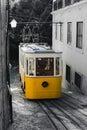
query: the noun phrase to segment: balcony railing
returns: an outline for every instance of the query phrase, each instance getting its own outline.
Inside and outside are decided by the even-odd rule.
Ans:
[[[61,8],[63,8],[70,5],[74,4],[78,2],[82,1],[84,0],[53,0],[53,11],[57,10]]]

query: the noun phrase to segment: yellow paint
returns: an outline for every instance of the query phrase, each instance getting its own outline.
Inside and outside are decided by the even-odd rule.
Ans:
[[[53,98],[57,98],[61,97],[61,79],[63,78],[59,77],[36,77],[38,78],[34,77],[36,78],[32,77],[25,77],[25,97],[29,99],[42,99]],[[42,84],[44,81],[48,82],[48,86],[44,88],[42,85]]]

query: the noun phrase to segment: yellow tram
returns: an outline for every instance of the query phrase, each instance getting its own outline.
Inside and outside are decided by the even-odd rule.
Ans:
[[[47,46],[43,45],[35,44],[26,44],[28,43],[22,44],[22,42],[19,46],[19,72],[21,80],[23,91],[24,89],[25,97],[28,99],[44,99],[57,98],[61,97],[61,82],[62,78],[61,71],[61,52],[55,52]]]

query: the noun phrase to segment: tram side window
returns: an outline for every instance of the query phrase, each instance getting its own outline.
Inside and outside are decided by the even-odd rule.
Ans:
[[[28,59],[26,59],[26,73],[28,76]]]
[[[54,58],[36,58],[36,76],[53,76],[54,74]]]
[[[56,75],[59,75],[60,73],[60,58],[58,56],[56,59]]]
[[[29,74],[30,76],[34,76],[34,58],[29,58]]]
[[[21,58],[21,64],[24,68],[24,57],[22,53]]]

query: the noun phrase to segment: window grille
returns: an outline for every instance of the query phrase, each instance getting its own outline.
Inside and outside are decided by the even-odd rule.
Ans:
[[[79,89],[81,86],[81,78],[82,80],[81,75],[79,75],[76,71],[75,73],[75,84]]]

